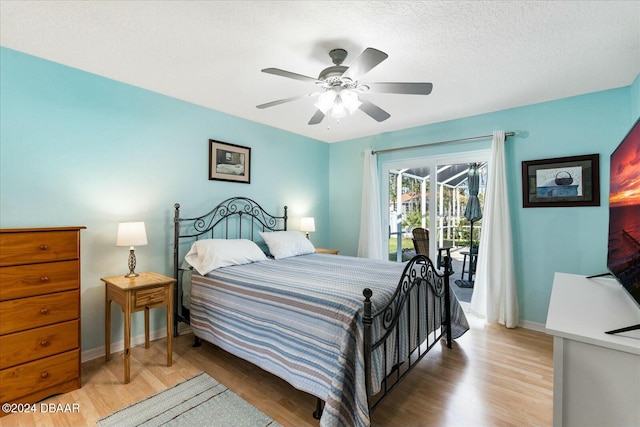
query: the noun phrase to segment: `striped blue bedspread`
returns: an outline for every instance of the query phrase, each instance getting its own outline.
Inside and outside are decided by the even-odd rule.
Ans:
[[[373,290],[373,313],[391,299],[404,268],[404,264],[351,257],[322,254],[310,254],[278,260],[270,260],[245,265],[221,268],[204,277],[193,272],[191,295],[191,326],[195,335],[278,376],[297,388],[325,400],[325,408],[320,422],[320,426],[369,426],[370,422],[366,391],[363,351],[362,290],[367,287]],[[452,292],[452,317],[455,323],[454,339],[469,329],[464,314]],[[374,378],[379,379],[384,373],[384,369],[375,356],[373,363]]]

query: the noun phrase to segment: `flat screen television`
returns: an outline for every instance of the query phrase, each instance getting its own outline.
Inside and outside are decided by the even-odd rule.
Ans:
[[[608,269],[615,277],[640,308],[640,119],[638,119],[619,145],[611,155],[610,162],[609,228],[608,239],[607,264]],[[618,333],[640,328],[640,324],[606,332],[609,333]]]

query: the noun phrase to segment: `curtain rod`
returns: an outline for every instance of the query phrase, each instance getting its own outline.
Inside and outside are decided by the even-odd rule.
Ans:
[[[480,140],[489,139],[493,138],[493,135],[486,135],[482,136],[466,138],[453,140],[443,141],[412,146],[399,147],[387,149],[380,150],[376,150],[372,151],[372,154],[384,153],[402,150],[420,148],[440,145],[452,143],[465,142],[475,141]],[[506,132],[505,137],[515,136],[516,132]]]

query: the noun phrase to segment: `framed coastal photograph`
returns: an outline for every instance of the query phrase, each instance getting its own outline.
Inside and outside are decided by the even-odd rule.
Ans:
[[[563,207],[586,206],[600,206],[599,177],[599,154],[587,155],[526,161],[522,161],[523,199],[523,207]]]
[[[251,148],[214,140],[209,140],[209,180],[217,180],[244,183],[250,184]]]

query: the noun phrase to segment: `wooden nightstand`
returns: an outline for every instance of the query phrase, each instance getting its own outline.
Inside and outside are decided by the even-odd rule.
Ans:
[[[123,275],[100,278],[106,284],[105,297],[105,336],[106,358],[107,362],[111,357],[111,301],[116,302],[121,306],[124,316],[124,383],[130,383],[130,377],[131,313],[145,310],[145,348],[149,348],[149,309],[166,306],[167,334],[167,366],[172,366],[172,337],[171,330],[172,322],[173,302],[172,298],[175,279],[151,272],[145,272],[136,277],[127,278]]]
[[[319,248],[315,248],[316,252],[319,253],[330,254],[334,255],[338,255],[340,252],[339,250],[335,249]]]

